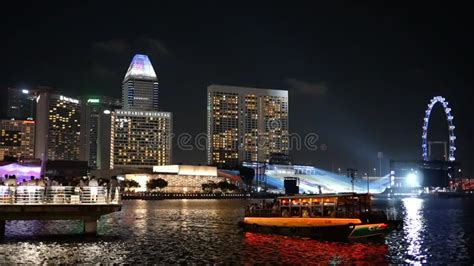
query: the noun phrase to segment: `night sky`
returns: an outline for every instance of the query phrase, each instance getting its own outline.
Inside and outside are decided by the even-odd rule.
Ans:
[[[388,159],[421,159],[421,129],[425,110],[430,99],[437,95],[445,96],[451,105],[457,136],[457,158],[463,165],[463,171],[474,178],[473,73],[473,54],[472,7],[455,4],[410,3],[410,8],[384,5],[380,3],[358,4],[330,1],[294,6],[292,1],[249,3],[237,0],[231,3],[195,1],[187,3],[152,1],[101,2],[97,1],[64,1],[68,4],[17,1],[3,10],[1,21],[3,35],[0,84],[3,92],[10,86],[50,85],[67,95],[98,94],[120,97],[122,80],[134,53],[148,54],[159,77],[161,110],[174,112],[174,134],[206,132],[206,93],[208,84],[219,84],[290,90],[290,132],[304,135],[311,132],[319,134],[318,142],[328,149],[291,151],[294,163],[312,164],[327,169],[354,167],[363,172],[378,166],[377,151],[385,152],[384,169],[388,168]],[[442,108],[437,106],[431,120],[430,140],[447,140],[447,124]],[[181,151],[174,145],[173,162],[206,163],[205,151]]]

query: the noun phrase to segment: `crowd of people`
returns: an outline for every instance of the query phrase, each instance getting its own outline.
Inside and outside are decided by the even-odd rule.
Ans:
[[[8,187],[8,196],[12,199],[14,199],[19,188],[27,188],[29,192],[33,191],[37,194],[39,192],[41,197],[48,199],[48,193],[53,190],[56,191],[62,187],[67,187],[71,188],[71,195],[79,195],[82,200],[85,191],[88,190],[90,194],[89,202],[97,202],[99,191],[105,192],[106,196],[112,201],[115,200],[117,188],[120,188],[118,180],[116,176],[114,176],[109,179],[96,178],[95,176],[89,177],[56,178],[52,177],[51,178],[42,176],[37,180],[33,175],[28,179],[24,179],[20,182],[15,175],[5,175],[4,178],[0,178],[0,186],[4,186]],[[32,190],[33,186],[36,190]]]

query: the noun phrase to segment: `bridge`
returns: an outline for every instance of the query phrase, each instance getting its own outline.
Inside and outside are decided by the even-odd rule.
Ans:
[[[40,186],[0,186],[0,237],[5,236],[5,226],[7,221],[12,220],[82,220],[84,224],[83,234],[96,234],[97,230],[97,220],[103,215],[122,210],[119,189],[109,190],[105,187],[90,187],[52,186],[47,188]]]

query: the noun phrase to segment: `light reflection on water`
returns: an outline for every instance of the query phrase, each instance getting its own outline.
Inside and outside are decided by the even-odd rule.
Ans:
[[[429,199],[407,198],[399,202],[389,202],[389,204],[397,208],[403,219],[404,223],[404,228],[400,231],[393,231],[387,236],[386,240],[389,250],[388,255],[388,259],[391,263],[428,264],[444,264],[451,263],[470,264],[474,263],[474,222],[474,198],[466,199],[457,198],[449,199]]]
[[[454,261],[460,263],[472,263],[473,239],[473,202],[459,199],[449,200],[423,200],[414,198],[396,202],[390,202],[403,216],[405,227],[401,232],[394,231],[387,236],[385,243],[335,243],[270,235],[254,234],[241,232],[235,223],[243,217],[243,209],[247,202],[238,200],[185,200],[145,201],[125,201],[121,212],[105,216],[100,220],[98,227],[99,237],[85,237],[81,235],[82,225],[79,221],[13,221],[7,223],[7,237],[0,241],[0,262],[7,263],[150,263],[159,262],[167,264],[175,262],[252,264],[261,262],[283,264],[322,264],[346,263],[353,264],[368,263],[372,264],[401,263],[446,263]]]
[[[423,212],[423,199],[415,198],[406,198],[402,200],[403,207],[405,208],[406,212],[405,216],[403,220],[404,224],[405,238],[405,242],[408,243],[407,254],[408,257],[406,261],[408,263],[426,263],[426,257],[421,251],[422,246],[423,242],[424,220]]]

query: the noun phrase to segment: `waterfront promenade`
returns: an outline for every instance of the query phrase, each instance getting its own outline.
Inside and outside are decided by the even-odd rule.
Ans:
[[[119,190],[111,191],[104,187],[81,187],[83,188],[68,186],[51,186],[46,189],[40,186],[20,186],[16,187],[0,186],[0,237],[5,234],[5,222],[11,220],[80,220],[84,222],[84,234],[95,234],[97,230],[97,220],[103,215],[121,210],[121,202]]]

